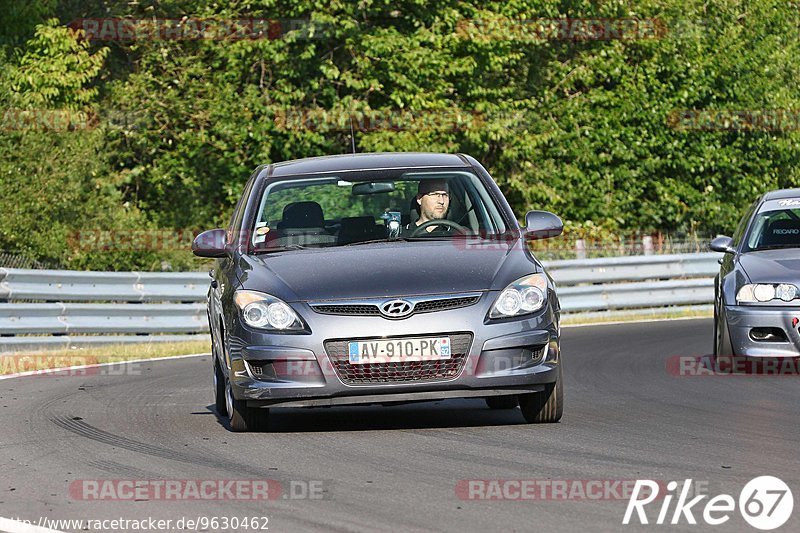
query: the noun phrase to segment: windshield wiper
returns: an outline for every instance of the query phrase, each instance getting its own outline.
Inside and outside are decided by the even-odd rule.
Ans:
[[[268,253],[286,251],[308,249],[308,247],[296,244],[273,247],[257,249],[252,252],[255,254]]]
[[[365,244],[380,243],[393,242],[387,238],[383,238],[381,239],[375,239],[363,241],[357,241],[341,245],[342,247],[349,246],[363,245]],[[404,238],[399,238],[395,240],[401,240]]]
[[[352,246],[368,244],[377,243],[384,243],[400,241],[415,241],[419,238],[398,237],[394,239],[385,238],[368,240],[364,241],[357,241],[342,245],[340,246]]]
[[[388,243],[401,241],[406,242],[419,242],[426,241],[447,240],[451,240],[451,237],[408,237],[400,236],[393,239],[386,238],[361,241],[357,241],[339,246],[352,246],[376,243]]]

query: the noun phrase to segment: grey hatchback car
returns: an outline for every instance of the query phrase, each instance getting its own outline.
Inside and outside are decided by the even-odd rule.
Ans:
[[[544,211],[529,211],[522,229],[497,185],[477,160],[464,154],[386,153],[319,157],[259,166],[246,184],[228,228],[200,233],[191,246],[196,256],[217,258],[208,293],[208,317],[212,340],[215,407],[233,431],[261,431],[268,428],[270,407],[305,407],[404,403],[452,398],[483,398],[491,409],[517,409],[528,422],[559,422],[563,409],[563,383],[560,350],[560,308],[553,281],[529,249],[526,241],[560,235],[563,225],[557,215]]]

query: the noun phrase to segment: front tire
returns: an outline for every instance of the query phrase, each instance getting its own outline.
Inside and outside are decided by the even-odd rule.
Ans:
[[[213,383],[214,389],[215,409],[220,416],[227,416],[227,410],[225,396],[225,384],[226,382],[225,377],[220,368],[216,357],[214,357],[213,368]]]
[[[228,421],[230,429],[235,432],[253,432],[264,431],[268,430],[269,412],[267,408],[249,408],[244,400],[238,400],[233,396],[233,392],[230,381],[226,381],[225,394],[226,409],[228,416]]]
[[[713,341],[714,339],[713,353],[712,351],[714,361],[716,362],[716,359],[719,353],[719,328],[718,321],[719,319],[716,302],[714,308],[714,320],[713,324],[714,328],[714,334]]]
[[[715,308],[715,341],[713,361],[715,372],[724,374],[735,373],[738,367],[737,362],[740,358],[734,351],[729,338],[727,320],[724,314]]]
[[[561,364],[559,363],[557,368],[557,377],[555,382],[551,384],[547,384],[543,392],[519,395],[519,403],[523,416],[528,423],[553,423],[557,422],[562,418],[563,412],[563,378]]]

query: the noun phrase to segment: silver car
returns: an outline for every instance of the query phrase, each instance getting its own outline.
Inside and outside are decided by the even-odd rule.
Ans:
[[[559,322],[560,308],[553,282],[528,247],[525,240],[551,237],[562,233],[562,221],[546,211],[529,211],[522,229],[497,185],[478,161],[467,155],[416,153],[342,155],[298,160],[258,167],[247,182],[228,228],[202,232],[192,245],[195,255],[218,258],[208,295],[208,315],[212,337],[216,407],[234,432],[268,428],[269,408],[387,404],[455,398],[483,398],[492,409],[519,409],[527,422],[556,422],[562,417],[563,399]]]
[[[733,237],[721,236],[710,242],[711,249],[725,254],[721,260],[720,272],[715,281],[714,338],[714,353],[716,357],[761,358],[800,357],[800,295],[798,288],[800,281],[800,189],[788,189],[769,192],[758,198],[746,211]]]

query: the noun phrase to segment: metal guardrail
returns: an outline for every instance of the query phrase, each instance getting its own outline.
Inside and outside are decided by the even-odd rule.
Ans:
[[[86,272],[0,268],[0,353],[24,350],[116,343],[173,341],[208,338],[205,301],[209,279],[205,273]],[[587,313],[595,317],[600,313],[621,310],[651,310],[671,306],[710,306],[713,300],[713,277],[718,270],[719,253],[624,257],[546,262],[545,266],[556,281],[563,313]],[[24,303],[32,300],[45,303]]]
[[[178,273],[99,272],[83,271],[34,270],[0,268],[0,300],[89,301],[110,301],[139,302],[170,301],[199,302],[204,301],[209,280],[207,274],[202,272]]]
[[[718,253],[642,256],[544,262],[546,267],[557,284],[560,302],[565,313],[596,311],[611,311],[629,309],[648,309],[670,306],[681,306],[712,303],[714,293],[713,278],[719,270]]]
[[[632,256],[578,260],[563,260],[544,262],[545,266],[552,277],[561,285],[572,285],[581,283],[617,282],[642,280],[702,277],[713,278],[720,268],[717,260],[721,257],[719,253],[698,253],[692,254],[645,256]]]
[[[202,272],[176,273],[94,272],[0,268],[0,353],[67,348],[80,346],[150,342],[177,342],[208,339],[208,325],[206,317],[205,302],[209,279],[207,274]]]
[[[134,334],[138,335],[168,333],[199,333],[208,331],[205,305],[200,303],[190,304],[80,304],[46,303],[44,304],[12,304],[0,305],[0,330],[4,334],[98,334]]]

